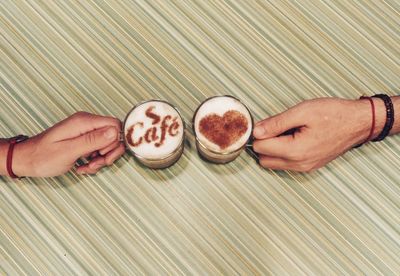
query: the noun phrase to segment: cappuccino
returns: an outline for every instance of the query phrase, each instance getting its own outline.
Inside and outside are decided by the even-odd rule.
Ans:
[[[217,163],[226,163],[234,160],[245,146],[251,135],[253,127],[253,119],[247,107],[237,99],[231,96],[216,96],[208,99],[202,103],[195,113],[193,120],[194,131],[196,136],[197,148],[200,154],[207,160]]]
[[[168,103],[160,100],[152,100],[140,104],[133,108],[126,118],[124,125],[124,140],[127,147],[141,163],[151,168],[165,168],[170,166],[176,162],[182,154],[184,145],[184,123],[177,109]]]

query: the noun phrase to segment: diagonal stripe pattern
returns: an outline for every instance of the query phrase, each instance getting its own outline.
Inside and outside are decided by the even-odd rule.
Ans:
[[[176,165],[166,170],[154,171],[144,168],[127,155],[95,176],[84,177],[71,173],[51,179],[26,179],[15,182],[0,177],[0,271],[10,275],[35,274],[73,275],[98,274],[160,274],[322,275],[341,274],[400,275],[400,137],[391,137],[381,143],[370,144],[346,154],[319,171],[309,174],[261,170],[249,155],[243,154],[236,161],[224,166],[208,164],[197,157],[192,132],[188,131],[185,153]],[[278,113],[305,99],[331,96],[351,98],[378,93],[399,94],[400,80],[400,6],[398,1],[356,1],[236,0],[206,1],[125,0],[89,1],[1,0],[0,5],[0,137],[9,137],[21,133],[33,135],[79,110],[123,118],[135,103],[154,98],[164,99],[179,107],[185,120],[189,121],[198,104],[210,95],[231,94],[243,100],[251,109],[256,120]]]

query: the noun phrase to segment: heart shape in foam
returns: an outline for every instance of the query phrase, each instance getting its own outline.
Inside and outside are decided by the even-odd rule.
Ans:
[[[199,130],[202,135],[207,139],[213,143],[217,145],[223,150],[229,147],[238,141],[247,132],[248,128],[248,121],[246,117],[241,113],[235,110],[231,110],[224,113],[222,117],[216,114],[210,114],[204,117],[200,121],[199,126]]]

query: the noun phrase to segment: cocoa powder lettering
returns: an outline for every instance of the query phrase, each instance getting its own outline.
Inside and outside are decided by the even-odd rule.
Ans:
[[[140,122],[133,124],[128,130],[126,135],[126,139],[129,145],[133,147],[137,147],[144,143],[154,143],[154,147],[159,147],[163,145],[166,140],[168,135],[172,137],[177,136],[179,133],[180,124],[177,117],[172,118],[172,115],[167,115],[162,118],[162,117],[157,114],[153,112],[155,106],[151,106],[146,110],[145,114],[148,118],[152,119],[152,126],[146,130],[144,135],[140,137],[134,142],[133,138],[136,128],[144,128],[144,123]]]
[[[132,139],[135,126],[139,125],[139,126],[143,127],[143,123],[140,122],[133,125],[128,129],[126,137],[128,144],[132,146],[132,147],[136,147],[140,145],[142,142],[143,138],[141,136],[137,142],[134,142]]]
[[[146,110],[145,115],[153,120],[152,124],[155,125],[159,123],[161,119],[162,118],[158,115],[152,112],[155,107],[156,106],[152,106],[150,107]]]

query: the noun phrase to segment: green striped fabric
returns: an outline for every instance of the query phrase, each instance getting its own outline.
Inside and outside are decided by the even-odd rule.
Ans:
[[[0,178],[0,272],[11,275],[32,274],[61,275],[165,274],[230,275],[270,274],[283,275],[381,274],[400,275],[400,136],[392,137],[381,143],[370,144],[346,154],[322,169],[309,174],[262,170],[245,152],[235,161],[226,165],[214,165],[203,162],[197,155],[193,135],[189,129],[185,152],[177,164],[167,170],[153,171],[140,165],[128,154],[95,176],[81,176],[71,173],[55,178],[12,181],[5,177]],[[227,94],[237,96],[249,106],[256,120],[278,113],[305,99],[330,96],[354,98],[379,92],[400,94],[400,3],[394,0],[330,1],[262,0],[106,0],[0,0],[0,137],[9,137],[21,133],[34,135],[79,110],[123,118],[136,102],[156,98],[164,99],[179,107],[185,120],[189,122],[198,104],[209,96]]]

